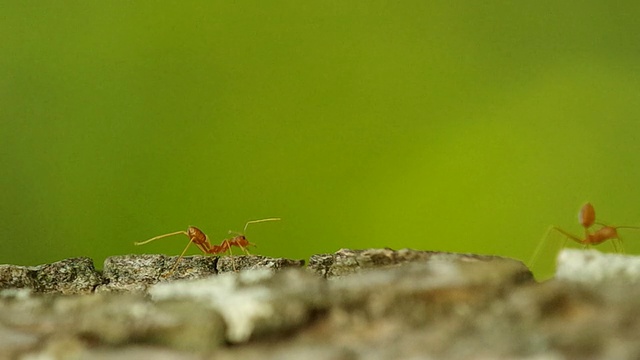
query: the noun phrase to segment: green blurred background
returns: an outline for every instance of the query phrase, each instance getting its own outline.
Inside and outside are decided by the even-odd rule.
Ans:
[[[284,220],[250,226],[247,233],[261,255],[303,258],[344,248],[392,247],[497,254],[527,261],[549,225],[555,224],[580,235],[576,212],[587,199],[595,205],[599,219],[618,225],[640,225],[640,170],[637,159],[640,152],[640,2],[466,1],[168,2],[3,1],[0,7],[0,197],[0,263],[34,265],[77,256],[93,257],[99,269],[107,256],[134,253],[180,254],[188,239],[170,238],[142,247],[133,247],[133,242],[196,225],[217,243],[227,236],[227,230],[240,230],[247,220],[278,216]],[[625,230],[626,253],[640,254],[640,234]],[[536,268],[539,275],[550,272],[556,249],[543,252]],[[559,243],[561,238],[553,235],[548,243]]]

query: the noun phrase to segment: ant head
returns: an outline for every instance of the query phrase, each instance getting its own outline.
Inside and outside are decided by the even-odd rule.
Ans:
[[[187,230],[187,235],[192,241],[196,241],[203,242],[207,240],[207,235],[205,234],[199,229],[193,226],[189,226]]]
[[[242,246],[249,247],[256,247],[258,246],[254,243],[249,242],[244,235],[242,235],[238,237],[239,241],[244,245]]]
[[[247,228],[249,224],[256,223],[271,221],[275,221],[282,220],[279,218],[269,218],[265,219],[248,221],[245,225],[242,233],[229,230],[229,234],[234,234],[236,235],[234,239],[235,239],[243,244],[247,244],[242,246],[256,246],[255,244],[249,243],[247,239],[246,241],[245,233]]]
[[[199,229],[193,226],[189,226],[187,229],[187,235],[192,236],[190,235],[194,235],[198,233],[202,233],[203,232]]]
[[[249,247],[252,246],[256,247],[257,246],[253,243],[249,242],[243,234],[240,234],[236,236],[229,242],[237,246],[245,247]]]
[[[579,221],[582,226],[586,229],[586,228],[590,228],[595,222],[595,212],[594,208],[591,203],[586,203],[581,209],[578,216]]]

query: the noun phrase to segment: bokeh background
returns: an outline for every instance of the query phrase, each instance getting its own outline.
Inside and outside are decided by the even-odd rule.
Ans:
[[[0,263],[34,265],[77,256],[93,257],[99,269],[107,256],[134,253],[179,254],[188,240],[180,236],[135,248],[133,242],[196,225],[216,243],[227,237],[227,230],[241,230],[247,220],[278,216],[284,220],[250,226],[247,233],[261,255],[303,258],[344,248],[393,247],[503,255],[527,261],[551,223],[581,235],[575,214],[587,199],[595,205],[600,220],[619,225],[640,225],[640,22],[640,2],[388,1],[109,2],[3,1],[0,5]],[[556,249],[543,250],[535,268],[539,277],[550,273]],[[626,253],[640,254],[640,232],[624,231]],[[554,248],[563,238],[552,235],[543,248]]]

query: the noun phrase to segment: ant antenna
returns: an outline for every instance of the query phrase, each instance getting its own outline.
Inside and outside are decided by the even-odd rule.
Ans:
[[[280,218],[266,218],[268,219],[264,219],[248,221],[245,225],[243,232],[246,232],[246,229],[248,225],[254,223],[258,223],[270,221],[278,221],[282,219]]]
[[[159,239],[176,235],[181,234],[188,235],[186,231],[179,231],[175,232],[162,235],[157,236],[153,238],[140,242],[134,242],[134,245],[139,246],[139,245],[143,245]]]
[[[268,218],[266,219],[254,220],[248,221],[245,225],[243,229],[243,232],[238,232],[230,230],[228,232],[229,234],[244,235],[249,224],[265,222],[270,221],[278,221],[282,219],[280,218]]]

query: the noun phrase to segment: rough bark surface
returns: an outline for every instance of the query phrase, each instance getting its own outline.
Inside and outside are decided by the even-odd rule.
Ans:
[[[214,257],[197,256],[185,257],[172,273],[176,258],[159,255],[114,256],[106,260],[102,272],[96,271],[90,258],[78,258],[32,267],[0,264],[0,358],[165,359],[244,359],[248,358],[353,359],[443,358],[462,359],[640,359],[640,286],[637,257],[603,254],[593,251],[567,251],[561,252],[558,277],[541,283],[535,282],[529,270],[520,261],[493,256],[390,249],[341,250],[333,254],[312,255],[306,269],[302,260],[275,259],[258,256]],[[598,266],[611,269],[599,271]]]

